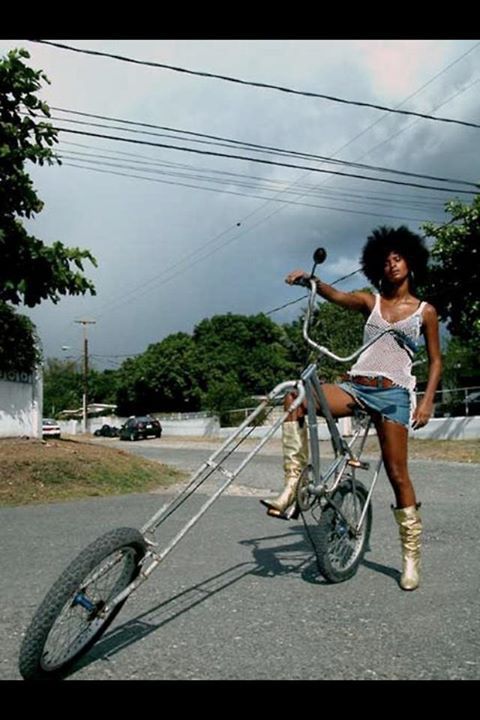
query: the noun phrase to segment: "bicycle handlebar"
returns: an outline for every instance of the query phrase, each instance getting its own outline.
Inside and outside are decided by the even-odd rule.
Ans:
[[[405,337],[403,333],[393,328],[388,328],[382,331],[374,338],[349,355],[344,357],[339,356],[317,343],[309,337],[308,332],[313,311],[317,292],[316,279],[311,276],[309,277],[305,276],[298,279],[294,284],[310,287],[310,294],[303,326],[303,336],[305,340],[309,345],[322,354],[338,362],[349,362],[353,360],[384,335],[389,334],[395,335],[397,340],[406,351],[416,350],[411,343],[410,339]]]

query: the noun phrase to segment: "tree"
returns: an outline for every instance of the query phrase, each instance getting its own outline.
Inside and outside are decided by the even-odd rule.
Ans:
[[[203,320],[195,327],[193,337],[197,348],[201,389],[210,398],[219,396],[217,391],[211,392],[212,383],[217,387],[224,386],[228,379],[232,387],[228,393],[240,399],[239,388],[241,388],[244,396],[244,404],[251,404],[251,396],[268,393],[275,385],[291,376],[294,366],[289,356],[289,352],[285,345],[281,328],[262,313],[252,316],[237,315],[229,313]]]
[[[0,62],[0,255],[2,259],[0,267],[0,300],[17,305],[22,302],[32,308],[46,298],[58,303],[61,295],[72,295],[90,293],[95,294],[94,284],[83,276],[84,261],[88,260],[96,267],[95,259],[88,250],[65,247],[59,240],[50,246],[28,233],[23,224],[21,218],[31,219],[42,210],[43,205],[24,166],[28,160],[38,165],[60,163],[52,148],[57,139],[57,131],[44,119],[50,116],[48,105],[37,98],[36,94],[42,86],[42,81],[49,82],[44,72],[30,69],[22,60],[31,57],[25,49],[11,50]]]
[[[478,361],[478,348],[474,348],[471,344],[463,342],[457,338],[453,337],[449,339],[444,355],[442,378],[444,387],[449,388],[456,388],[478,384],[478,379],[480,375]]]
[[[69,360],[48,359],[45,366],[43,382],[44,388],[44,403],[45,414],[54,416],[63,410],[69,409],[70,410],[78,408],[81,404],[83,389],[83,375],[77,370],[75,361]]]
[[[90,402],[110,404],[116,404],[117,383],[117,370],[105,369],[101,372],[94,369],[89,369],[88,385]]]
[[[264,394],[280,381],[292,376],[294,366],[284,345],[281,328],[263,314],[248,316],[226,314],[203,320],[195,327],[193,337],[185,333],[175,333],[152,345],[139,357],[127,360],[119,369],[117,379],[118,383],[117,400],[119,414],[130,413],[211,410],[222,413],[229,409],[250,406],[252,402],[252,395]]]
[[[477,347],[480,345],[480,194],[472,200],[471,205],[455,200],[445,203],[445,210],[451,215],[451,219],[443,225],[437,225],[433,223],[424,223],[423,228],[427,236],[436,238],[431,252],[432,260],[429,280],[423,291],[428,299],[436,308],[441,319],[447,321],[447,327],[451,334]]]
[[[190,410],[195,411],[200,409],[200,393],[196,376],[195,346],[192,339],[188,334],[180,332],[168,336],[158,343],[150,345],[142,355],[124,362],[118,372],[118,387],[117,396],[118,412],[122,414],[145,413],[159,411],[165,412]]]
[[[44,370],[44,403],[45,411],[53,416],[64,410],[78,409],[81,405],[84,387],[84,377],[75,360],[61,360],[49,358],[46,363]],[[91,402],[116,404],[117,378],[117,371],[109,370],[98,371],[90,368],[88,375],[89,398]]]
[[[35,366],[40,361],[40,352],[34,326],[28,317],[16,314],[14,310],[5,303],[0,302],[0,373],[16,372],[21,373],[31,373]]]
[[[240,384],[235,372],[229,372],[221,378],[212,379],[209,383],[204,399],[205,408],[218,414],[222,426],[238,425],[244,419],[244,415],[239,415],[236,411],[237,409],[251,405],[251,398],[247,397],[244,390]]]

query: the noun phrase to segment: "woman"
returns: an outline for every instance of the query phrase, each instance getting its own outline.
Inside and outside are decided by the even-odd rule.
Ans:
[[[415,285],[423,279],[427,267],[428,251],[421,237],[402,226],[396,229],[383,227],[373,231],[363,249],[361,263],[364,274],[378,290],[379,294],[357,291],[348,293],[342,292],[315,278],[319,295],[331,302],[364,314],[367,318],[364,333],[364,343],[391,327],[401,331],[407,342],[398,342],[393,334],[385,334],[361,354],[349,372],[349,381],[338,384],[326,384],[322,386],[333,417],[351,416],[355,402],[371,413],[375,424],[386,471],[396,499],[396,507],[392,507],[399,528],[403,559],[403,565],[400,586],[407,591],[419,586],[421,520],[414,488],[409,475],[407,463],[408,428],[410,423],[415,430],[427,424],[432,414],[434,397],[441,373],[438,319],[435,307],[415,297]],[[271,516],[285,518],[285,510],[293,503],[300,474],[308,461],[307,427],[305,423],[306,405],[301,405],[282,426],[285,479],[285,488],[275,500],[262,500]],[[415,378],[411,373],[413,352],[420,333],[424,335],[429,363],[428,380],[425,392],[419,404],[415,403]],[[286,282],[290,284],[309,274],[296,269],[287,276]],[[295,396],[290,393],[285,400],[285,409],[289,407]]]

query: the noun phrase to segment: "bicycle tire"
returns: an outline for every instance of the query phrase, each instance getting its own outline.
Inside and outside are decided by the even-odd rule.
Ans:
[[[66,568],[50,589],[34,615],[24,637],[19,654],[19,670],[25,680],[59,678],[83,655],[87,652],[106,630],[125,603],[126,598],[113,608],[107,616],[101,617],[101,611],[107,602],[125,588],[140,572],[140,563],[146,552],[146,543],[141,533],[136,529],[126,527],[113,530],[98,538],[83,550]],[[66,645],[62,648],[62,634],[67,634],[64,641]],[[71,632],[75,624],[79,626],[78,630]]]
[[[349,579],[354,576],[368,546],[372,523],[372,508],[370,503],[358,536],[353,534],[333,504],[328,504],[323,510],[318,522],[309,528],[310,539],[314,547],[319,571],[330,583],[338,583]],[[354,485],[350,479],[341,484],[331,499],[355,525],[366,503],[368,492],[364,485],[356,480]]]

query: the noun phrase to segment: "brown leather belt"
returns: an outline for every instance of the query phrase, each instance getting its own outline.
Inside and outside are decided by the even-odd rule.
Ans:
[[[391,387],[395,384],[391,380],[382,376],[371,377],[367,376],[350,376],[349,380],[354,383],[369,386],[380,388],[386,388]]]

